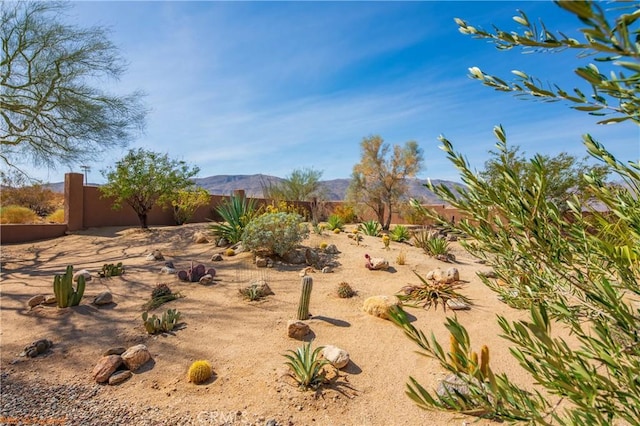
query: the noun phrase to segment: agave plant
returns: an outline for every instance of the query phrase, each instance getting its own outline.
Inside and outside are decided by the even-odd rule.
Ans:
[[[217,214],[222,218],[224,222],[218,223],[211,225],[212,232],[215,236],[226,239],[229,243],[234,244],[241,241],[243,232],[245,227],[255,216],[257,212],[255,205],[255,200],[239,196],[232,196],[230,199],[220,204],[216,209]]]
[[[345,230],[344,229],[344,222],[340,216],[333,214],[328,217],[327,222],[327,229],[333,231],[337,229],[341,231]]]
[[[375,220],[371,220],[363,222],[358,225],[358,230],[362,232],[364,235],[373,236],[379,236],[381,229],[380,223]]]
[[[416,307],[420,305],[428,310],[433,306],[435,311],[440,303],[446,312],[448,300],[453,299],[464,303],[471,306],[473,303],[469,298],[457,292],[462,286],[457,283],[438,283],[427,280],[420,275],[415,271],[412,272],[420,279],[423,285],[410,285],[403,287],[400,294],[397,294],[398,299],[403,302],[406,306],[411,306]]]
[[[284,363],[290,367],[292,376],[298,383],[300,388],[304,390],[311,389],[317,389],[325,380],[325,374],[323,370],[324,366],[329,365],[329,362],[325,359],[320,357],[321,352],[324,348],[322,345],[311,352],[311,341],[294,350],[289,350],[283,355],[288,361]]]
[[[411,234],[409,230],[406,226],[400,225],[396,225],[394,229],[390,231],[389,236],[393,242],[403,242],[407,241],[411,238]]]

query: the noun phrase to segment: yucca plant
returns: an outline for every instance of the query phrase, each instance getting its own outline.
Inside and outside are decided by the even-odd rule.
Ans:
[[[302,390],[312,389],[316,389],[325,382],[325,373],[323,370],[326,365],[331,365],[328,361],[320,356],[324,347],[319,345],[315,350],[311,351],[311,341],[294,350],[289,350],[283,355],[288,361],[284,362],[291,370],[291,375],[297,382]]]
[[[234,195],[227,200],[221,203],[216,209],[217,214],[223,219],[223,222],[211,225],[211,230],[214,236],[226,239],[229,243],[234,244],[241,241],[243,232],[247,224],[256,216],[257,212],[255,205],[255,200],[244,197]]]
[[[393,242],[404,242],[410,240],[411,236],[409,229],[405,226],[401,225],[397,225],[390,231],[389,236]]]
[[[340,216],[333,214],[328,217],[327,222],[327,229],[333,231],[337,229],[341,231],[344,231],[344,222],[343,220]]]
[[[457,292],[462,286],[457,283],[438,283],[427,280],[420,275],[417,271],[413,271],[422,283],[421,285],[411,285],[405,286],[397,296],[406,306],[420,306],[426,309],[430,309],[433,306],[435,310],[440,303],[446,312],[448,299],[456,299],[471,306],[473,303],[469,298]]]
[[[382,228],[381,227],[380,223],[375,220],[371,220],[362,222],[358,226],[358,230],[365,235],[372,236],[378,236]]]

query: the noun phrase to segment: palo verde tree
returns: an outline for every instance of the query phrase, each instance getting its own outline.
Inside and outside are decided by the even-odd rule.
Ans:
[[[307,201],[311,203],[311,209],[314,223],[317,223],[319,203],[325,196],[326,190],[321,181],[323,172],[310,168],[303,168],[299,169],[294,169],[292,173],[279,182],[263,183],[262,187],[264,197],[268,199],[288,201]]]
[[[467,251],[493,267],[502,285],[492,279],[482,278],[483,282],[509,304],[529,311],[529,318],[513,321],[499,315],[497,320],[513,356],[537,385],[537,389],[523,390],[504,374],[494,374],[487,365],[481,372],[476,357],[468,357],[465,350],[446,353],[434,337],[429,338],[410,324],[400,309],[393,314],[394,319],[423,350],[468,386],[469,392],[446,392],[434,395],[412,378],[406,391],[420,407],[455,411],[511,421],[523,421],[532,424],[591,425],[640,424],[640,306],[640,164],[637,160],[619,161],[589,135],[582,136],[587,152],[611,172],[613,180],[625,183],[617,186],[608,185],[597,172],[586,175],[585,192],[607,209],[605,213],[592,209],[576,195],[566,202],[566,213],[545,196],[550,186],[548,165],[539,154],[528,162],[532,178],[526,184],[511,162],[505,130],[499,126],[493,130],[497,139],[496,178],[492,183],[472,171],[463,154],[456,153],[450,140],[440,138],[448,158],[458,169],[467,189],[455,194],[443,186],[430,186],[435,193],[468,216],[454,225],[432,212],[444,228],[470,236],[462,245]],[[457,19],[461,32],[494,41],[499,48],[532,47],[544,50],[577,48],[584,57],[600,61],[616,70],[608,76],[599,73],[594,65],[588,64],[576,70],[576,74],[588,83],[592,97],[580,96],[588,90],[573,89],[571,97],[554,85],[553,90],[543,89],[523,73],[517,71],[520,81],[513,83],[489,76],[474,68],[470,72],[489,86],[505,91],[569,100],[577,110],[609,116],[600,122],[638,121],[640,87],[639,2],[618,3],[615,17],[601,10],[600,3],[573,1],[556,3],[577,17],[582,25],[583,43],[564,34],[555,37],[542,23],[540,29],[522,12],[513,19],[524,28],[522,32],[506,32],[499,29],[489,33]],[[446,325],[452,334],[456,349],[470,347],[470,337],[456,318],[450,318]],[[561,328],[571,333],[572,343],[565,342],[554,330]]]
[[[361,161],[353,167],[352,177],[348,191],[348,198],[355,202],[361,202],[370,207],[374,211],[383,230],[389,230],[393,209],[400,199],[406,195],[408,187],[407,179],[415,176],[423,167],[423,155],[422,150],[415,141],[406,142],[404,146],[394,145],[392,154],[389,144],[384,143],[383,139],[377,135],[364,138],[361,143]]]
[[[586,157],[579,159],[573,155],[563,152],[555,156],[541,155],[537,156],[546,171],[547,184],[545,188],[545,199],[552,201],[562,210],[566,210],[566,203],[574,194],[584,198],[590,196],[586,191],[589,182],[583,176],[592,174],[604,179],[609,172],[607,166],[598,164],[589,164]],[[501,169],[505,163],[518,176],[519,180],[527,187],[534,184],[535,176],[535,168],[532,162],[521,152],[519,146],[506,147],[504,152],[490,150],[492,157],[484,163],[484,170],[480,172],[480,176],[490,184],[497,184],[502,177]]]
[[[69,165],[87,160],[95,160],[96,153],[117,146],[122,146],[132,140],[144,124],[146,110],[140,102],[141,92],[117,96],[100,88],[107,79],[116,79],[122,75],[125,65],[115,45],[109,40],[105,29],[99,27],[81,28],[64,23],[61,17],[69,5],[65,2],[20,2],[2,1],[0,5],[0,35],[2,50],[0,57],[0,157],[6,166],[19,170],[25,159],[36,165],[54,167],[59,164]]]
[[[170,159],[168,155],[140,149],[130,150],[124,158],[116,162],[115,166],[102,171],[103,176],[107,179],[107,183],[99,188],[104,196],[114,198],[113,209],[121,208],[123,203],[128,205],[134,210],[138,217],[142,228],[147,228],[147,215],[154,205],[166,206],[177,199],[180,191],[192,188],[194,184],[191,179],[199,172],[198,166],[190,167],[186,162]]]

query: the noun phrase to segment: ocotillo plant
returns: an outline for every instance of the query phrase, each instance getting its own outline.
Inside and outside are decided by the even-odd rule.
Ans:
[[[305,320],[309,318],[309,307],[310,297],[313,285],[313,279],[309,276],[304,276],[301,281],[302,289],[300,301],[298,309],[298,320]]]

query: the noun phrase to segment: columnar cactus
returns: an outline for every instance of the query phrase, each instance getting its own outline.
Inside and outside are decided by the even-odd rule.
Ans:
[[[75,306],[79,304],[83,296],[85,288],[85,277],[81,275],[78,278],[77,285],[75,290],[73,286],[73,265],[68,265],[64,275],[55,275],[53,285],[57,303],[57,306],[61,308],[65,308],[69,306]]]
[[[301,283],[302,285],[302,289],[297,318],[299,320],[305,320],[309,318],[309,305],[311,293],[313,285],[313,279],[309,276],[304,276]]]

